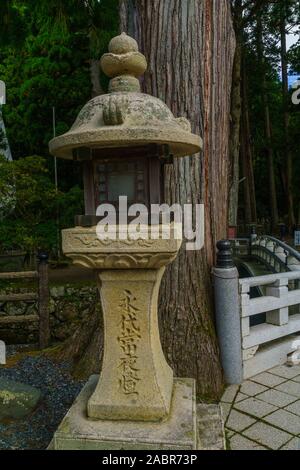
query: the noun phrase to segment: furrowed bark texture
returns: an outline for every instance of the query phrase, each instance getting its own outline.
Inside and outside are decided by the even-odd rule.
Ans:
[[[214,260],[216,242],[226,236],[228,211],[228,174],[229,162],[228,149],[230,121],[230,96],[235,42],[231,19],[230,2],[225,0],[120,0],[121,29],[136,38],[148,61],[148,69],[143,80],[143,91],[164,100],[176,116],[185,116],[191,121],[193,130],[204,138],[204,148],[201,155],[176,160],[174,166],[166,169],[165,196],[168,203],[205,203],[205,250],[188,252],[183,248],[178,258],[166,272],[160,294],[160,321],[161,337],[166,357],[178,376],[193,377],[197,379],[198,395],[218,399],[222,389],[222,375],[214,326],[210,271]]]

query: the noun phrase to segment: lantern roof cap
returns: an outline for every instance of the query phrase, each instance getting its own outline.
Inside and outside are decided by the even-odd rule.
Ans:
[[[173,156],[183,156],[196,153],[202,148],[202,142],[199,136],[191,133],[191,127],[189,121],[183,117],[176,119],[165,103],[153,96],[141,93],[139,77],[143,75],[147,68],[147,62],[145,56],[139,52],[137,42],[126,34],[122,34],[112,39],[109,45],[109,53],[103,55],[100,61],[101,68],[106,75],[111,78],[109,86],[109,93],[95,97],[84,106],[72,127],[66,134],[52,139],[49,145],[51,153],[58,157],[72,159],[74,150],[84,147],[94,149],[133,147],[157,143],[168,145]]]

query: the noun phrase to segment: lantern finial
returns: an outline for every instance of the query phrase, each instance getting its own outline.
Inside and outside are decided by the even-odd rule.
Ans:
[[[140,92],[140,84],[138,78],[143,75],[147,68],[147,64],[145,56],[139,52],[137,42],[125,33],[124,33],[112,39],[109,45],[109,53],[103,55],[100,62],[102,70],[107,76],[111,78],[109,88],[109,92]]]

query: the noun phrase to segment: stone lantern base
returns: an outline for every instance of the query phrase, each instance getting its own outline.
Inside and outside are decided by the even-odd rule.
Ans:
[[[160,422],[140,422],[126,421],[92,420],[87,417],[87,403],[94,392],[99,379],[99,376],[91,376],[88,382],[61,423],[54,436],[51,446],[52,450],[197,450],[197,442],[196,401],[195,383],[194,379],[175,379],[170,414],[167,420]]]
[[[53,445],[55,450],[120,450],[191,450],[196,449],[197,436],[196,427],[196,405],[195,382],[191,379],[173,379],[173,373],[164,356],[160,341],[157,309],[159,288],[165,267],[175,259],[181,245],[181,239],[177,233],[179,228],[172,224],[168,226],[157,226],[158,239],[151,239],[149,235],[153,227],[145,226],[140,228],[140,238],[134,240],[128,237],[128,226],[116,226],[117,239],[100,239],[97,235],[96,227],[87,228],[77,227],[62,232],[64,254],[72,259],[74,263],[95,270],[101,299],[104,321],[104,349],[101,376],[92,376],[62,422],[55,434]]]

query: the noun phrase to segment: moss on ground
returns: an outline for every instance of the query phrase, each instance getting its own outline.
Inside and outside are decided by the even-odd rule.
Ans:
[[[37,349],[35,348],[31,350],[32,349],[25,349],[17,352],[11,356],[8,357],[5,365],[1,366],[5,368],[10,368],[14,367],[21,361],[27,357],[38,357],[44,355],[52,359],[55,359],[58,355],[61,350],[63,343],[61,344],[57,344],[43,350]]]

